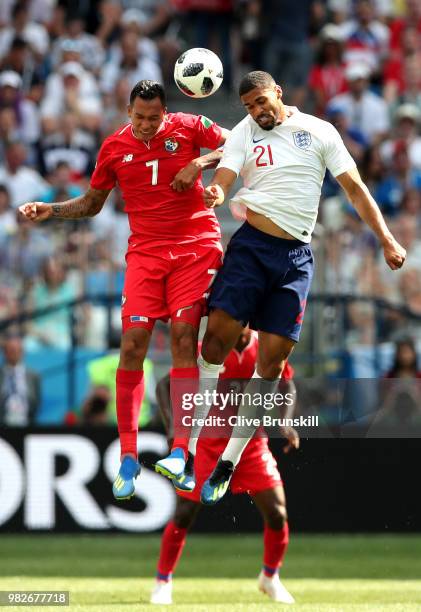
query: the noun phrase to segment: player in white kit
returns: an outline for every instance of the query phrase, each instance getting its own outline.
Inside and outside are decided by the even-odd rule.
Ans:
[[[245,184],[230,201],[233,214],[246,220],[228,244],[223,266],[214,283],[209,304],[211,310],[199,360],[201,390],[215,388],[218,374],[226,356],[235,344],[242,329],[247,323],[259,332],[259,354],[255,376],[243,392],[273,393],[286,361],[299,337],[306,301],[312,278],[313,260],[310,243],[316,221],[323,179],[327,167],[336,178],[360,216],[373,230],[382,246],[387,265],[394,271],[403,265],[407,253],[390,232],[375,201],[362,181],[355,164],[336,129],[329,123],[313,116],[299,112],[289,113],[282,102],[282,89],[267,72],[255,71],[245,76],[240,83],[239,94],[248,114],[232,131],[225,144],[224,153],[210,185],[205,190],[204,197],[207,207],[221,206],[239,174]],[[202,503],[215,504],[226,492],[234,469],[256,427],[247,425],[234,427],[231,437],[213,473],[203,486],[201,496]],[[256,407],[245,399],[239,408],[239,415],[256,416]],[[195,417],[204,417],[210,406],[196,406]],[[198,433],[196,429],[190,440],[189,450],[194,454]]]

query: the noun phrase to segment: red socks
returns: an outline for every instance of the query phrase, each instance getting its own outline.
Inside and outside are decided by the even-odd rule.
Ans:
[[[263,571],[266,576],[271,577],[278,572],[279,567],[281,566],[287,550],[289,539],[289,529],[288,524],[286,521],[284,527],[280,530],[274,530],[270,528],[265,524],[264,533],[264,546],[263,567]]]
[[[128,454],[134,456],[137,461],[138,456],[137,446],[138,424],[141,404],[143,399],[144,389],[143,371],[138,370],[131,371],[118,368],[116,374],[116,400],[118,429],[120,438],[121,452],[121,456]]]
[[[172,412],[174,428],[174,439],[172,449],[177,448],[183,448],[186,460],[188,453],[188,446],[190,434],[190,428],[182,425],[182,416],[187,415],[194,416],[194,406],[188,410],[183,409],[184,404],[192,400],[192,396],[197,392],[199,377],[199,370],[197,366],[188,368],[172,368],[170,372],[170,388]]]
[[[158,580],[168,581],[172,579],[172,574],[181,555],[186,539],[187,529],[178,527],[176,525],[172,520],[167,525],[163,533],[161,544],[160,554],[158,562],[157,575]]]

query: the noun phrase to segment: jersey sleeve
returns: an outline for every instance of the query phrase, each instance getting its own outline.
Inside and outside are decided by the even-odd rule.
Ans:
[[[202,115],[195,117],[194,128],[194,141],[197,146],[201,148],[205,148],[213,150],[217,148],[221,142],[222,132],[221,127],[208,118]]]
[[[243,167],[246,159],[245,132],[240,126],[238,126],[232,130],[225,143],[221,160],[219,163],[218,168],[226,168],[233,171],[238,175]]]
[[[352,157],[346,148],[340,135],[334,126],[326,122],[327,125],[324,158],[326,166],[335,178],[339,175],[356,167],[356,164]]]
[[[105,141],[99,151],[95,168],[91,178],[90,184],[93,189],[104,190],[110,190],[116,185],[116,176],[112,164],[112,157],[110,154],[110,142]]]

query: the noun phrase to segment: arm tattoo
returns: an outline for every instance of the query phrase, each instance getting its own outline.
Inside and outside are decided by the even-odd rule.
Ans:
[[[61,218],[67,218],[76,219],[86,217],[94,216],[101,210],[110,190],[96,190],[90,188],[85,194],[69,200],[59,203],[52,203],[52,217]]]

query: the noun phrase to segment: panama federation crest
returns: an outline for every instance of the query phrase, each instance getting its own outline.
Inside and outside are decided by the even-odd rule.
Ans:
[[[172,153],[173,152],[174,152],[178,149],[179,145],[179,144],[174,138],[170,138],[166,140],[165,139],[164,147],[165,145],[165,150]]]
[[[311,135],[309,132],[305,131],[297,131],[293,133],[294,144],[299,148],[302,149],[307,149],[310,147],[312,140]]]

